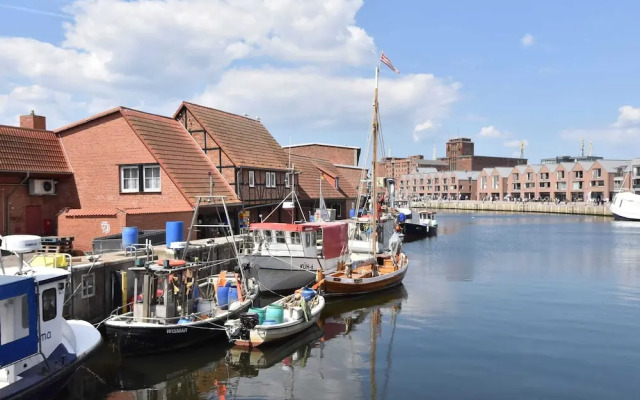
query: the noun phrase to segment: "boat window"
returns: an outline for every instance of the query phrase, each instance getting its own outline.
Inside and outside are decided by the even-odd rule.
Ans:
[[[286,243],[285,234],[285,232],[283,231],[275,231],[276,242],[279,243]]]
[[[2,300],[0,300],[0,345],[3,345],[25,337],[29,335],[29,318],[27,294],[21,295]],[[22,320],[20,324],[13,322],[18,319]]]
[[[290,234],[292,244],[301,244],[301,237],[299,232],[291,232],[291,236]]]
[[[57,307],[56,303],[57,295],[55,288],[50,288],[43,291],[42,296],[42,319],[44,323],[55,318],[57,313]]]
[[[272,232],[270,230],[266,230],[265,232],[264,230],[265,236],[265,241],[269,243],[272,242]]]
[[[89,273],[91,274],[86,274],[82,275],[82,295],[81,293],[82,298],[94,297],[95,293],[95,274],[93,273]]]

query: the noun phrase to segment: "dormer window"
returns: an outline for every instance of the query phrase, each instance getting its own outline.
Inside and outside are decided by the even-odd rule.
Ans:
[[[339,188],[339,178],[337,177],[336,176],[335,181],[334,187],[337,191]]]

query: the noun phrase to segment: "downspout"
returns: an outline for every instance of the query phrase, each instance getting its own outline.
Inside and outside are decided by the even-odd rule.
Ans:
[[[6,196],[5,201],[6,208],[6,212],[5,216],[6,216],[5,224],[6,230],[5,229],[6,235],[9,235],[10,224],[9,219],[10,221],[10,212],[11,206],[10,199],[15,192],[28,180],[30,176],[30,172],[27,172],[25,178]]]

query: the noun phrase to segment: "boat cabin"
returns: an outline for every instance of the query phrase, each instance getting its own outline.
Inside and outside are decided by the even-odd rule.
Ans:
[[[134,275],[133,321],[140,322],[158,323],[162,324],[166,323],[173,324],[182,316],[189,315],[194,308],[194,300],[197,296],[197,283],[197,264],[187,264],[183,261],[173,260],[162,260],[162,265],[155,262],[142,267],[138,266],[129,269]]]
[[[347,224],[343,222],[333,223],[303,223],[299,224],[283,223],[255,223],[250,225],[248,237],[243,249],[245,254],[269,256],[304,257],[336,258],[348,248]]]
[[[76,360],[75,354],[69,353],[64,343],[68,343],[75,349],[75,336],[63,328],[63,306],[68,272],[53,269],[33,275],[0,275],[0,398],[11,395],[5,391],[16,392],[16,386],[31,385],[42,379],[41,370],[45,365],[48,374]]]
[[[429,223],[431,221],[435,220],[435,212],[431,211],[420,211],[419,213],[419,217],[420,223],[425,224]]]

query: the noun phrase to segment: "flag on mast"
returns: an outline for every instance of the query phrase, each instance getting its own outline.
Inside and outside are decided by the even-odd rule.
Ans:
[[[381,55],[380,61],[386,65],[393,71],[398,74],[399,74],[399,72],[393,65],[389,59],[385,56],[384,52],[382,52]]]

